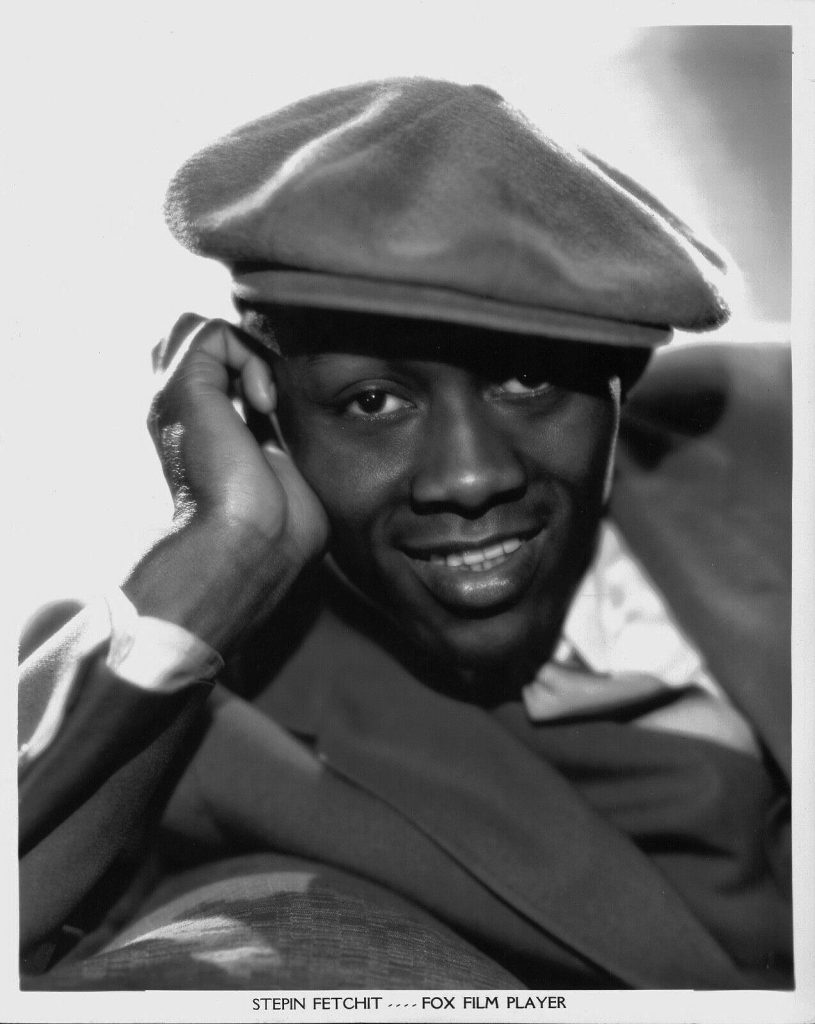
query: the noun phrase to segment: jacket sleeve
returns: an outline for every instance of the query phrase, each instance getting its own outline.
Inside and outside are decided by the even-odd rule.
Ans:
[[[139,623],[136,616],[124,626],[99,605],[83,609],[29,654],[21,666],[19,700],[19,759],[20,943],[24,957],[58,932],[112,865],[160,811],[174,767],[180,767],[197,733],[201,707],[212,687],[212,677],[222,663],[218,655],[184,630],[166,623]],[[151,642],[151,633],[167,639],[175,630],[175,651]]]

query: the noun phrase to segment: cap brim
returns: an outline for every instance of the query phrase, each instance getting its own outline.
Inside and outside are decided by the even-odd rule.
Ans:
[[[575,341],[650,348],[670,342],[673,331],[667,327],[618,321],[529,305],[506,303],[451,290],[403,283],[298,271],[261,270],[234,274],[233,293],[235,299],[253,304],[274,304],[354,311],[458,323],[485,328]]]

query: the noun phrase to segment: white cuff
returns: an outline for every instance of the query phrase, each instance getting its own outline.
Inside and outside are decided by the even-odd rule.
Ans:
[[[106,665],[122,680],[147,692],[171,693],[197,682],[212,682],[225,663],[220,655],[201,639],[178,625],[147,616],[139,616],[134,606],[119,589],[104,597],[96,599],[27,658],[20,670],[20,708],[18,761],[21,767],[41,755],[54,740],[65,718],[80,662],[109,641]]]
[[[194,682],[211,681],[224,665],[223,659],[212,647],[186,629],[173,623],[147,616],[139,616],[134,606],[121,591],[117,590],[106,597],[111,627],[109,648],[106,663],[119,677],[140,688],[156,692],[170,693]]]

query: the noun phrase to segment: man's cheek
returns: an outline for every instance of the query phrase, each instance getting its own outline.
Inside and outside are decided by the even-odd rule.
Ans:
[[[613,410],[605,403],[584,403],[570,415],[551,425],[537,453],[538,464],[546,467],[546,474],[562,481],[571,488],[583,492],[602,488],[606,467],[611,449],[615,426]]]
[[[319,499],[328,516],[334,536],[342,538],[346,543],[350,539],[360,540],[367,531],[371,520],[375,518],[378,505],[376,489],[371,486],[373,481],[360,465],[359,460],[349,462],[322,454],[317,458],[308,459],[298,464],[304,477]]]
[[[320,499],[330,517],[358,525],[386,512],[404,496],[404,465],[402,460],[361,445],[311,443],[294,452],[295,461],[304,477]]]

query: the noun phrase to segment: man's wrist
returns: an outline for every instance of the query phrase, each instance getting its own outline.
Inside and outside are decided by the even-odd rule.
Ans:
[[[271,610],[282,598],[301,570],[294,552],[281,540],[274,541],[251,523],[210,518],[189,521],[171,530],[139,562],[121,589],[141,614],[174,623],[194,634],[222,654],[228,650],[261,608]]]

